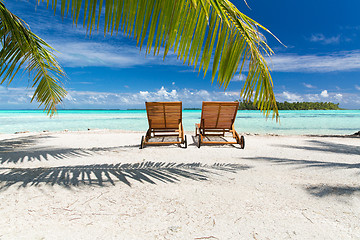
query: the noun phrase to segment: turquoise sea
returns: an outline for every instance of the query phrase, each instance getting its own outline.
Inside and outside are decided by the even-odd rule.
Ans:
[[[75,130],[100,129],[116,129],[142,131],[146,131],[148,126],[145,110],[59,110],[57,116],[50,118],[41,110],[0,110],[0,133],[11,133],[24,131],[37,132],[46,130],[50,131]],[[299,111],[280,111],[280,124],[270,118],[266,119],[259,111],[239,111],[236,118],[235,126],[237,131],[243,133],[257,133],[261,134],[270,133],[285,135],[302,135],[313,134],[330,135],[337,134],[341,135],[348,134],[352,134],[360,130],[360,110],[303,110]],[[194,131],[194,124],[200,121],[201,110],[183,110],[183,121],[185,131]]]

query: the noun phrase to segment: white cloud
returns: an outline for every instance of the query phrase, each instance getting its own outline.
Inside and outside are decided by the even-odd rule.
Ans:
[[[69,97],[64,102],[63,107],[68,108],[118,108],[122,109],[131,108],[143,108],[146,101],[182,101],[184,107],[197,107],[201,106],[202,101],[233,101],[240,98],[240,92],[216,91],[209,91],[202,89],[197,90],[184,88],[185,89],[169,89],[162,87],[154,91],[141,91],[133,93],[91,92],[93,91],[69,91]],[[276,99],[281,102],[286,101],[291,102],[312,101],[310,102],[322,101],[323,96],[327,96],[326,101],[342,104],[340,106],[352,108],[360,108],[360,96],[356,94],[327,92],[325,89],[322,94],[303,94],[285,91],[276,95]]]
[[[14,106],[30,106],[31,108],[35,108],[39,105],[34,99],[34,103],[30,103],[32,97],[34,93],[34,91],[35,90],[22,87],[18,88],[9,88],[2,86],[0,86],[0,106],[3,108],[11,108]]]
[[[355,88],[360,91],[360,86],[356,85],[355,84]]]
[[[149,92],[147,91],[140,91],[139,94],[144,97],[148,96],[149,94]]]
[[[164,62],[162,52],[157,56],[150,54],[145,56],[145,51],[139,51],[139,48],[132,45],[122,43],[115,44],[110,42],[96,41],[91,39],[66,41],[63,39],[48,39],[48,42],[60,53],[56,53],[60,63],[66,67],[106,66],[109,67],[124,68],[145,65],[171,65],[182,66],[182,61],[177,59],[176,54],[169,52]],[[360,50],[355,51],[337,52],[328,54],[318,55],[279,54],[267,59],[272,70],[279,72],[326,72],[341,71],[360,70]],[[233,77],[232,81],[244,81],[247,77],[241,73]],[[198,70],[191,69],[179,70],[179,72],[198,72]],[[210,66],[209,71],[212,71]]]
[[[243,74],[239,74],[235,76],[230,80],[234,82],[239,82],[247,80],[246,79],[246,75]]]
[[[67,97],[64,101],[63,108],[118,108],[122,109],[131,108],[143,108],[146,101],[183,101],[183,106],[196,107],[201,106],[201,101],[233,101],[239,99],[241,93],[237,92],[229,92],[219,91],[221,92],[203,90],[203,89],[198,90],[183,88],[185,89],[167,89],[163,87],[155,91],[140,91],[136,93],[121,93],[103,92],[81,91],[69,91]]]
[[[315,102],[320,101],[320,98],[318,94],[305,94],[304,97],[305,100],[306,98],[306,101]]]
[[[306,88],[313,89],[317,87],[310,84],[304,83],[303,84]]]
[[[198,71],[194,69],[186,69],[184,70],[180,70],[177,72],[194,72],[194,73]],[[209,70],[211,70],[210,68]]]
[[[200,107],[203,101],[233,101],[240,98],[240,92],[220,91],[209,91],[202,89],[167,89],[162,87],[157,90],[153,91],[125,92],[126,93],[114,92],[78,91],[69,90],[67,96],[59,107],[68,109],[75,108],[110,108],[116,109],[139,108],[144,108],[144,102],[149,101],[182,101],[184,107]],[[29,103],[34,90],[23,88],[6,88],[0,85],[0,107],[4,109],[8,108],[19,109],[37,108],[39,104],[37,102]],[[326,101],[340,103],[340,107],[360,109],[360,95],[355,93],[333,92],[329,93],[325,90],[328,97]],[[290,102],[303,101],[323,101],[321,94],[303,94],[285,91],[276,95],[276,99],[281,102],[286,101]]]
[[[70,41],[65,42],[54,41],[50,42],[52,46],[60,52],[56,54],[60,63],[66,67],[78,67],[101,66],[121,68],[125,68],[143,65],[162,65],[166,64],[169,65],[181,65],[180,61],[177,61],[175,55],[169,52],[165,62],[164,60],[163,62],[161,53],[157,56],[148,55],[145,57],[145,52],[139,52],[138,48],[134,46],[124,45],[119,46],[107,43],[97,42],[88,40],[90,41]]]
[[[310,38],[309,40],[312,42],[319,42],[323,44],[336,44],[340,42],[340,35],[335,36],[331,37],[325,37],[323,33],[322,35],[321,33],[319,34],[313,34]]]
[[[320,95],[325,98],[329,97],[329,95],[327,91],[328,90],[323,90]]]
[[[88,82],[85,81],[81,82],[75,82],[79,84],[90,85],[94,84],[94,82]]]
[[[270,66],[273,71],[282,72],[328,72],[341,71],[360,70],[360,49],[355,51],[350,51],[333,53],[329,54],[319,55],[305,55],[287,54],[283,54],[275,55],[268,60]]]
[[[284,91],[282,94],[283,98],[284,96],[286,100],[290,102],[301,101],[302,101],[302,97],[301,96],[294,93],[292,93]]]
[[[166,101],[171,100],[178,100],[178,95],[176,90],[171,90],[169,93],[162,85],[161,89],[156,92],[154,92],[150,95],[147,96],[158,98],[156,99],[160,99],[156,101],[162,101],[162,100]]]
[[[339,101],[341,101],[341,100],[343,96],[342,94],[338,93],[339,94],[335,94],[334,98]]]

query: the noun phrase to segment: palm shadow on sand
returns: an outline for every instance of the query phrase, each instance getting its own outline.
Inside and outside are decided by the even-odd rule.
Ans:
[[[68,188],[73,186],[86,185],[104,186],[115,185],[116,182],[122,182],[129,186],[133,180],[143,183],[147,183],[154,184],[158,181],[166,183],[172,183],[180,181],[182,177],[197,181],[208,180],[211,175],[220,175],[224,172],[230,172],[235,173],[241,170],[248,170],[251,166],[236,164],[220,164],[206,165],[198,163],[176,163],[154,162],[143,162],[145,163],[125,164],[101,164],[91,165],[69,166],[42,168],[0,168],[0,190],[4,190],[15,184],[20,184],[19,187],[38,186],[45,184],[53,186],[58,185]]]
[[[288,148],[304,150],[320,152],[336,153],[340,154],[351,155],[359,155],[360,157],[360,147],[358,146],[345,144],[335,143],[325,141],[313,140],[308,140],[309,145],[304,146],[294,145],[276,145],[281,147]]]
[[[353,163],[339,162],[335,162],[316,160],[307,160],[288,158],[279,158],[266,156],[262,157],[261,156],[257,157],[248,157],[242,159],[255,160],[259,160],[266,161],[279,164],[300,166],[301,167],[331,168],[348,169],[360,169],[360,162]],[[341,144],[328,142],[315,140],[306,141],[311,145],[302,146],[298,145],[275,145],[285,148],[297,149],[315,152],[332,153],[347,155],[347,156],[356,155],[360,156],[360,147],[353,145]],[[293,154],[296,156],[296,153]]]
[[[266,161],[279,164],[288,165],[293,165],[302,167],[325,168],[329,168],[350,169],[360,169],[360,163],[351,163],[331,162],[324,161],[308,160],[304,160],[285,158],[264,157],[246,157],[248,158],[243,158],[241,159],[254,160],[259,160]]]
[[[318,185],[314,185],[305,187],[306,191],[310,194],[317,197],[341,196],[348,197],[352,196],[356,193],[360,192],[360,187],[357,187],[345,185],[336,185],[320,184]]]
[[[31,162],[38,161],[48,161],[50,157],[54,158],[58,160],[73,157],[84,157],[93,155],[97,153],[116,151],[120,151],[123,149],[138,148],[140,145],[132,145],[112,147],[104,147],[82,148],[60,148],[45,146],[38,146],[37,144],[41,141],[45,141],[53,137],[46,135],[32,135],[28,136],[10,139],[0,140],[0,164],[13,163],[17,164],[22,163],[27,161]]]

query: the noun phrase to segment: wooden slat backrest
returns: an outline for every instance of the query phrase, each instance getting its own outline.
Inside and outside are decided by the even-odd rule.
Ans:
[[[230,129],[235,120],[237,112],[239,106],[239,102],[203,102],[202,106],[202,110],[201,121],[200,127],[206,129]]]
[[[182,120],[182,102],[146,102],[146,107],[149,126],[150,129],[177,129],[179,126],[179,124]]]

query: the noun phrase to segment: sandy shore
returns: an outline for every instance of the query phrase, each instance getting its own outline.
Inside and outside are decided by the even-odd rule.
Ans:
[[[192,133],[188,134],[189,145],[187,149],[175,146],[158,146],[139,149],[141,133],[110,131],[90,131],[86,132],[5,134],[0,136],[0,239],[289,239],[360,239],[360,138],[277,136],[246,136],[246,148],[242,150],[233,146],[204,146],[198,149],[192,137]]]

